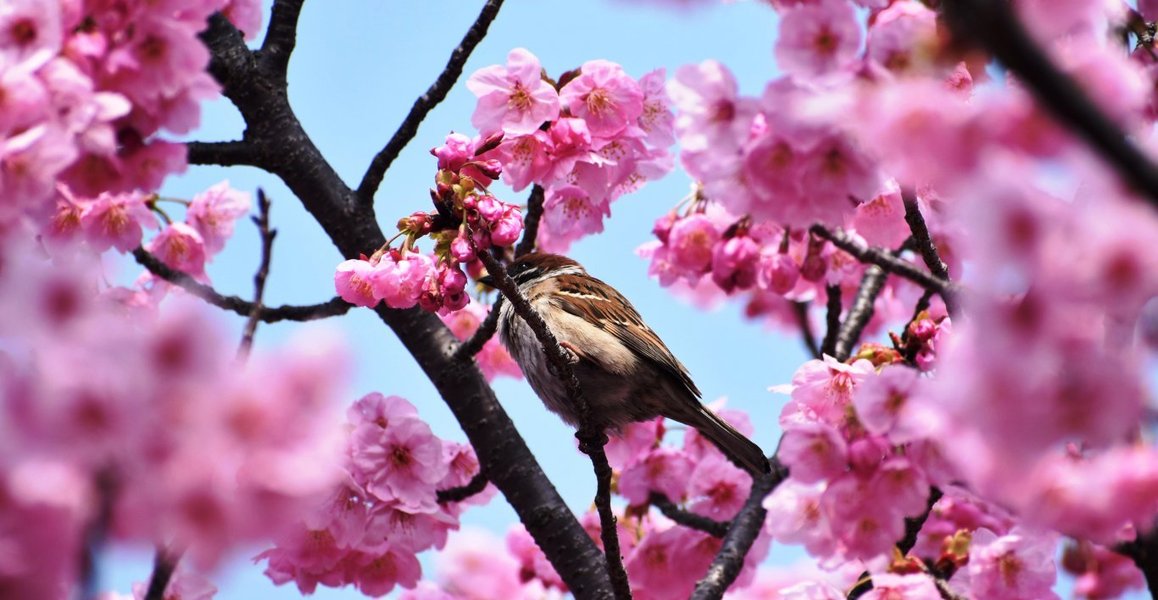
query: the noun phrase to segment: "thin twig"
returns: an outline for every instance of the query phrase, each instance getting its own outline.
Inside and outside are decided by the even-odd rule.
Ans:
[[[589,456],[593,464],[597,483],[595,502],[600,518],[601,531],[600,535],[604,548],[608,571],[616,597],[620,600],[630,600],[632,596],[628,577],[623,563],[618,534],[617,519],[611,507],[611,484],[613,473],[603,448],[609,439],[603,432],[585,432],[582,427],[576,435],[580,441],[580,449]]]
[[[249,166],[260,166],[257,154],[251,144],[243,140],[237,141],[201,142],[187,142],[187,162],[192,165]]]
[[[489,482],[485,475],[480,471],[465,485],[437,491],[436,494],[438,503],[460,502],[481,492],[485,489]]]
[[[837,360],[842,362],[850,356],[852,350],[874,313],[876,300],[889,274],[885,270],[876,265],[869,265],[863,277],[853,304],[846,316],[837,334],[833,350],[833,355]]]
[[[502,296],[499,296],[491,307],[490,311],[473,335],[462,343],[455,352],[454,356],[455,360],[470,360],[480,352],[483,347],[494,335],[497,329],[498,321],[501,311]]]
[[[909,280],[927,289],[932,289],[944,298],[950,297],[955,298],[959,288],[950,282],[935,276],[911,262],[898,258],[891,250],[880,248],[870,247],[839,230],[831,230],[819,225],[815,225],[809,230],[814,234],[831,242],[840,249],[848,253],[861,262],[875,265],[890,273]]]
[[[820,348],[821,355],[834,355],[837,336],[840,328],[840,317],[842,310],[842,292],[839,285],[827,285],[826,290],[826,333]]]
[[[912,238],[915,248],[932,274],[943,281],[951,282],[947,266],[941,258],[932,239],[926,223],[920,211],[915,193],[908,189],[903,189],[902,194],[905,212],[905,219],[912,233]],[[954,295],[942,296],[948,312],[951,316],[957,316],[958,308]]]
[[[721,547],[704,577],[698,582],[691,596],[691,600],[719,600],[735,580],[743,566],[745,558],[764,524],[766,511],[763,506],[763,500],[789,475],[787,470],[774,455],[770,460],[771,472],[760,475],[754,479],[749,497],[735,517],[722,543]]]
[[[1005,0],[943,0],[941,4],[947,25],[957,39],[979,43],[1020,79],[1041,104],[1061,122],[1079,135],[1102,156],[1127,184],[1146,195],[1152,204],[1158,203],[1158,169],[1121,128],[1102,111],[1085,90],[1056,66],[1032,38],[1015,14],[1010,3]]]
[[[421,123],[429,112],[444,99],[463,71],[464,65],[475,48],[484,38],[491,23],[497,15],[504,0],[487,0],[479,15],[451,55],[445,68],[424,94],[416,99],[410,111],[385,147],[375,156],[363,177],[356,193],[359,203],[365,205],[370,204],[387,170],[403,149],[415,136]]]
[[[905,325],[901,335],[901,343],[898,349],[907,363],[915,365],[917,355],[920,349],[920,345],[914,342],[911,331],[912,327],[917,321],[921,314],[929,308],[932,297],[935,292],[932,290],[925,290],[921,297],[917,301],[911,318]]]
[[[274,74],[284,81],[288,68],[288,63],[291,55],[296,46],[298,22],[304,0],[274,0],[272,8],[269,26],[258,55],[259,60]]]
[[[266,282],[269,272],[272,253],[272,245],[277,233],[276,229],[271,229],[269,217],[270,203],[262,188],[258,188],[257,192],[258,210],[258,216],[253,216],[252,220],[258,228],[261,240],[261,257],[259,267],[254,277],[255,291],[253,305],[244,328],[239,350],[239,357],[247,357],[251,349],[258,324],[261,320],[262,305]]]
[[[720,521],[682,509],[661,492],[652,491],[648,500],[650,504],[658,508],[662,514],[676,523],[708,534],[714,537],[723,538],[731,525],[731,521]]]
[[[532,188],[527,203],[527,212],[524,218],[524,229],[523,236],[516,248],[515,253],[516,258],[533,251],[536,245],[537,235],[543,211],[546,190],[536,183]]]
[[[543,348],[552,371],[563,383],[579,417],[580,427],[576,434],[580,444],[580,449],[591,458],[597,481],[597,491],[595,500],[600,517],[607,568],[615,594],[621,600],[631,598],[630,589],[619,548],[615,517],[610,505],[610,484],[612,473],[604,449],[607,439],[603,431],[595,425],[589,404],[582,393],[581,386],[562,347],[540,314],[533,308],[500,262],[488,251],[475,251],[494,281],[494,285],[512,305],[513,310],[530,328]]]
[[[182,553],[158,546],[155,551],[153,571],[143,600],[164,600],[166,588],[170,582],[180,560]]]
[[[173,269],[142,248],[133,249],[133,255],[138,262],[156,276],[185,290],[210,304],[243,316],[249,316],[254,312],[255,304],[235,296],[226,296],[219,293],[209,286],[199,282],[186,273]],[[259,313],[261,322],[271,323],[282,321],[307,321],[343,315],[354,306],[337,296],[328,301],[312,305],[285,305],[277,307],[261,307]]]
[[[796,301],[792,303],[793,308],[802,337],[804,345],[811,356],[816,359],[822,358],[821,351],[812,328],[808,313],[809,303]]]

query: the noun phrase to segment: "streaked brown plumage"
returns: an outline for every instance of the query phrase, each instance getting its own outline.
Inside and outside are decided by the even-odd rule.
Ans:
[[[629,423],[661,415],[693,427],[724,452],[733,462],[752,473],[769,472],[768,461],[760,448],[701,404],[699,391],[685,369],[624,296],[609,285],[589,275],[577,262],[559,255],[532,252],[510,265],[508,272],[532,306],[541,315],[572,360],[572,366],[599,427],[615,430]],[[500,337],[525,374],[531,386],[549,408],[573,426],[579,426],[579,417],[561,380],[548,369],[548,359],[533,331],[516,315],[509,302],[502,305],[499,322]]]

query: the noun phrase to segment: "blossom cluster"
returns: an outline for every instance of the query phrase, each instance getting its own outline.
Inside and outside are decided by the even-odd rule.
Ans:
[[[467,504],[486,503],[494,492],[485,491],[462,502],[438,502],[437,491],[466,485],[480,468],[471,447],[437,438],[408,401],[398,397],[371,393],[354,403],[348,412],[348,438],[340,481],[327,500],[305,517],[295,528],[278,539],[275,547],[261,553],[257,559],[268,561],[266,573],[277,585],[293,581],[303,593],[313,593],[318,584],[333,587],[352,585],[369,596],[383,596],[397,585],[413,589],[422,574],[416,554],[430,548],[444,548],[449,530],[458,529],[458,519]]]
[[[524,48],[511,50],[506,65],[492,65],[472,74],[466,85],[479,99],[471,121],[483,136],[502,135],[502,142],[489,156],[502,166],[502,180],[518,191],[533,183],[545,189],[543,218],[536,242],[540,249],[562,253],[577,239],[603,230],[603,219],[609,215],[612,201],[667,173],[671,169],[672,115],[664,86],[664,70],[653,71],[636,80],[625,73],[621,65],[605,60],[593,60],[552,80],[544,72],[537,57]]]
[[[205,70],[210,55],[198,37],[211,14],[221,10],[249,35],[255,35],[260,24],[260,3],[253,0],[201,0],[176,7],[169,3],[125,2],[113,7],[102,1],[61,2],[36,0],[13,0],[0,9],[0,195],[6,199],[0,211],[0,224],[9,225],[25,217],[43,226],[56,205],[73,203],[74,196],[91,200],[103,194],[125,194],[158,189],[165,175],[185,169],[185,146],[159,138],[162,131],[183,135],[198,125],[200,102],[216,95],[219,87]]]
[[[465,290],[468,279],[463,269],[464,265],[478,272],[477,252],[486,251],[493,246],[504,247],[514,245],[523,229],[521,210],[501,201],[486,190],[503,169],[496,160],[485,157],[501,140],[501,136],[473,140],[462,135],[451,133],[444,145],[430,150],[438,160],[437,187],[430,192],[436,208],[435,213],[417,212],[398,221],[399,237],[406,236],[401,248],[391,248],[389,243],[369,257],[347,260],[338,265],[335,275],[335,288],[342,298],[358,306],[375,307],[380,301],[390,308],[410,308],[417,305],[426,310],[443,314],[461,310],[471,301]],[[436,241],[433,258],[414,250],[415,241],[427,235]]]
[[[13,238],[0,245],[0,339],[0,485],[0,544],[9,549],[0,556],[0,590],[13,597],[66,598],[79,578],[78,561],[87,531],[106,530],[109,541],[180,547],[190,567],[210,568],[239,550],[279,534],[335,483],[340,438],[332,403],[344,374],[342,351],[333,341],[313,334],[276,353],[256,353],[242,367],[236,360],[237,349],[200,306],[175,305],[157,313],[126,304],[124,290],[103,288],[94,256],[67,251],[50,261],[26,242]]]

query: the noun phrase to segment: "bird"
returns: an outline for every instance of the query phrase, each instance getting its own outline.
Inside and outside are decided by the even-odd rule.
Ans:
[[[627,424],[662,416],[695,428],[737,465],[756,477],[771,470],[763,450],[700,402],[701,394],[686,369],[619,291],[589,274],[577,261],[558,254],[531,252],[516,259],[506,270],[524,297],[543,319],[565,353],[589,406],[591,425],[603,431],[617,431]],[[503,302],[499,310],[498,331],[501,340],[547,408],[576,428],[583,425],[563,381],[553,370],[540,339],[513,308],[511,302]],[[479,280],[493,286],[493,276],[488,275]]]

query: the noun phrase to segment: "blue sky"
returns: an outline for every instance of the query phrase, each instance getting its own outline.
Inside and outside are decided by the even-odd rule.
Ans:
[[[772,50],[776,29],[776,14],[762,2],[720,4],[689,12],[659,10],[651,5],[609,1],[509,0],[468,64],[463,79],[423,124],[418,135],[387,174],[377,198],[377,213],[388,236],[398,217],[428,207],[435,162],[427,152],[451,131],[474,133],[469,121],[475,99],[462,84],[467,74],[483,66],[504,62],[509,49],[526,46],[554,76],[596,57],[617,61],[635,77],[662,66],[671,74],[678,66],[714,57],[733,69],[745,94],[757,95],[776,71]],[[410,2],[313,0],[305,4],[289,76],[291,102],[312,139],[349,184],[356,185],[371,158],[390,137],[416,97],[430,85],[477,14],[481,2],[460,0]],[[767,392],[768,386],[787,382],[805,357],[800,341],[745,321],[735,305],[708,313],[689,307],[646,278],[647,263],[633,253],[637,245],[649,240],[652,221],[687,194],[690,181],[677,172],[615,202],[604,234],[578,242],[570,253],[594,274],[622,290],[688,368],[708,401],[723,396],[753,417],[757,442],[770,453],[780,433],[775,423],[784,399]],[[333,268],[342,258],[292,195],[275,177],[250,168],[193,167],[184,176],[171,178],[162,190],[164,196],[187,197],[223,179],[246,191],[262,186],[273,201],[272,220],[278,231],[266,297],[267,304],[319,302],[333,296]],[[392,334],[369,310],[356,309],[350,315],[321,324],[341,331],[356,353],[355,377],[345,404],[372,390],[408,397],[441,438],[466,439],[439,396]],[[589,462],[574,449],[572,431],[546,410],[523,381],[502,380],[495,385],[499,398],[564,498],[578,512],[588,508],[595,488]],[[208,268],[217,290],[249,297],[260,244],[252,226],[243,220],[229,246]],[[222,599],[299,597],[296,587],[275,587],[247,559],[256,551],[240,555],[216,577]],[[149,577],[149,549],[118,551],[103,572],[103,587],[127,592],[132,582]],[[240,138],[241,118],[226,100],[206,105],[201,129],[188,138],[209,141]],[[503,533],[515,517],[500,495],[487,507],[468,511],[462,522]],[[256,351],[278,344],[301,325],[262,325],[256,339]],[[775,546],[773,560],[793,561],[802,555],[797,549]],[[357,591],[319,589],[318,598],[359,598]],[[499,189],[505,200],[521,202],[526,196]],[[231,325],[240,332],[240,318]]]

